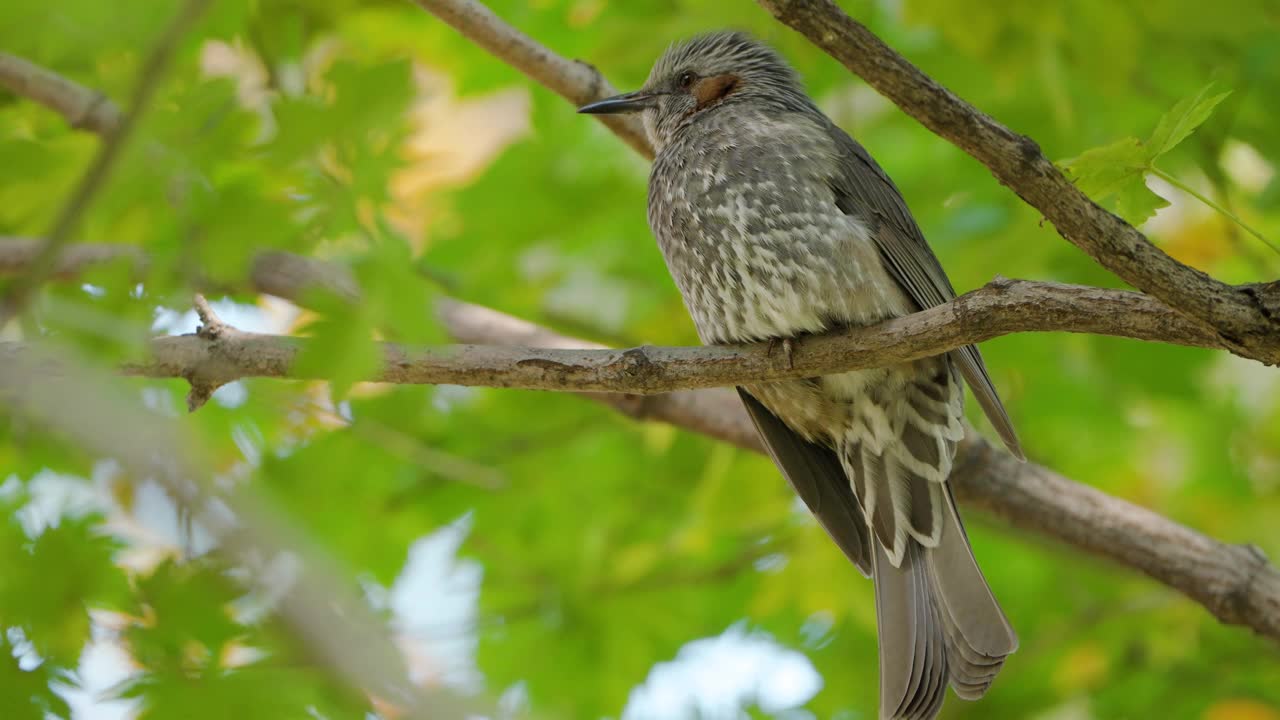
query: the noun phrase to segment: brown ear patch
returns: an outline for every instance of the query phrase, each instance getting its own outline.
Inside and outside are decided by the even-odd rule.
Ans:
[[[695,83],[692,88],[692,94],[696,100],[698,110],[722,99],[735,89],[739,81],[738,76],[731,74],[723,74],[717,76],[702,78]]]

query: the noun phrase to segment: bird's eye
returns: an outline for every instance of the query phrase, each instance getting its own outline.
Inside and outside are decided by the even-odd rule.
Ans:
[[[677,79],[678,86],[682,89],[688,89],[693,83],[696,78],[696,74],[690,71],[685,71],[680,74]]]

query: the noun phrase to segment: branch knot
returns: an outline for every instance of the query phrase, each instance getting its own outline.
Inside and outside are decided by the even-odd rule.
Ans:
[[[206,404],[215,391],[230,380],[212,367],[202,364],[189,369],[184,378],[189,382],[191,387],[187,397],[188,412],[193,412]],[[217,314],[202,294],[196,293],[193,299],[193,304],[201,323],[196,332],[197,337],[215,344],[235,331],[233,327],[225,323]]]
[[[646,387],[651,385],[662,377],[664,373],[663,367],[651,360],[645,346],[628,349],[621,356],[622,372],[629,377],[635,378],[638,383]]]
[[[1250,614],[1250,598],[1256,582],[1262,573],[1270,569],[1269,559],[1261,548],[1251,543],[1235,545],[1234,549],[1243,550],[1249,563],[1243,579],[1233,584],[1224,595],[1222,601],[1224,617],[1228,622],[1238,624],[1246,622]]]

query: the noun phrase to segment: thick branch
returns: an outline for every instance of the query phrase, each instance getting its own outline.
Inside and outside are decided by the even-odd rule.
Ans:
[[[1052,222],[1060,234],[1125,281],[1191,316],[1205,321],[1222,335],[1235,353],[1271,364],[1280,363],[1280,315],[1274,312],[1280,301],[1280,284],[1233,286],[1219,282],[1203,272],[1178,262],[1148,241],[1144,235],[1122,219],[1098,206],[1075,187],[1043,153],[1036,142],[1005,127],[930,78],[829,0],[757,0],[781,21],[797,30],[933,132],[955,144],[987,166],[997,178]]]
[[[824,335],[796,338],[789,353],[774,352],[769,344],[702,347],[641,347],[623,350],[574,348],[459,346],[436,348],[383,344],[384,368],[370,380],[406,384],[451,384],[532,389],[649,394],[819,375],[904,363],[1014,332],[1045,331],[1092,333],[1193,346],[1221,347],[1219,337],[1141,293],[1050,283],[999,279],[945,304],[873,326],[848,328]],[[208,322],[200,334],[153,339],[150,360],[128,367],[128,373],[156,377],[184,377],[205,389],[245,377],[301,377],[292,365],[306,340],[246,332],[220,325],[212,332]],[[342,298],[355,299],[359,290],[340,266],[281,253],[264,253],[256,263],[252,279],[261,291],[296,299],[319,279]],[[34,243],[0,243],[0,271],[21,269],[20,258]],[[109,258],[103,246],[73,247],[59,265],[76,267],[91,259]],[[132,247],[121,247],[134,261],[138,259]]]
[[[1140,571],[1200,603],[1223,623],[1250,627],[1257,633],[1280,643],[1280,573],[1256,547],[1226,544],[1171,521],[1156,513],[1068,479],[1042,466],[1021,462],[970,432],[963,443],[951,476],[963,498],[985,508],[1018,527],[1050,535],[1073,546]]]
[[[368,380],[401,384],[443,384],[564,391],[615,392],[640,395],[804,377],[893,365],[935,355],[1012,332],[1033,331],[1083,332],[1214,347],[1217,337],[1146,296],[1132,292],[1001,279],[946,304],[874,326],[843,329],[829,334],[796,339],[789,354],[772,350],[770,344],[616,349],[577,349],[475,345],[416,347],[382,342],[384,366]],[[220,325],[211,330],[208,324],[197,334],[152,339],[150,360],[126,367],[126,374],[154,377],[183,377],[206,389],[245,377],[324,379],[324,374],[302,375],[293,365],[309,341],[299,338],[248,333]]]

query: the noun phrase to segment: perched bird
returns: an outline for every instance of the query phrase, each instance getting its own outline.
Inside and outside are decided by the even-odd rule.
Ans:
[[[656,154],[649,181],[648,220],[704,343],[779,341],[840,327],[872,324],[947,302],[956,294],[894,184],[864,148],[827,118],[806,94],[796,74],[774,50],[741,32],[721,32],[698,36],[663,53],[641,90],[585,105],[580,113],[639,113]],[[960,697],[974,700],[985,693],[1018,640],[976,564],[947,481],[962,430],[963,376],[1010,451],[1022,457],[1015,434],[975,346],[968,346],[946,355],[885,368],[746,386],[738,391],[780,470],[848,558],[875,583],[879,637],[881,718],[935,718],[949,683]]]

